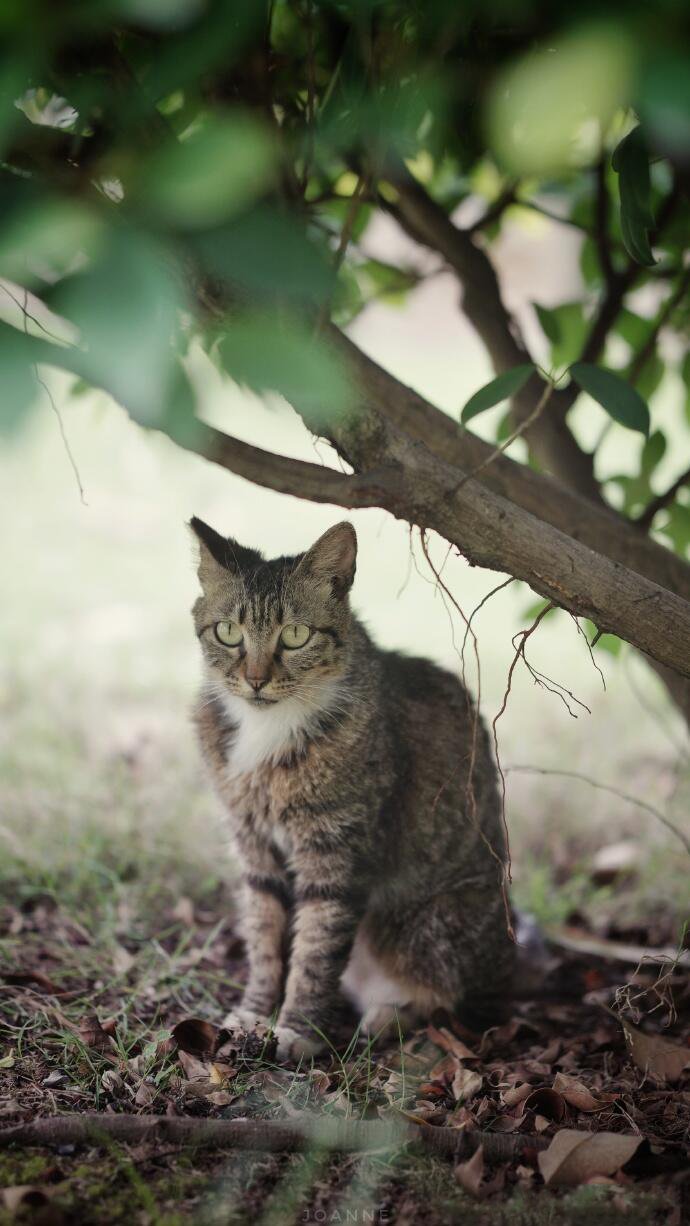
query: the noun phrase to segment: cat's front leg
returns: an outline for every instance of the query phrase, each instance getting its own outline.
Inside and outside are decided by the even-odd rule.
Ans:
[[[318,854],[313,851],[296,859],[295,904],[291,957],[284,1001],[277,1024],[278,1059],[295,1060],[313,1055],[325,1045],[323,1035],[330,1024],[334,1005],[339,995],[340,979],[350,953],[359,921],[363,913],[365,896],[362,880],[356,880],[356,871],[350,854],[340,841],[331,848],[320,841]]]
[[[290,904],[290,893],[288,880],[284,870],[269,848],[264,848],[261,855],[244,853],[245,868],[241,906],[241,931],[246,944],[249,967],[248,979],[241,1002],[225,1019],[224,1024],[229,1029],[243,1028],[250,1029],[258,1022],[267,1023],[280,1005],[285,972],[285,951]]]

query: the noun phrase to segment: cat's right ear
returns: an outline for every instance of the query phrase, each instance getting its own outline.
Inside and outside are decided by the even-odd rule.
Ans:
[[[198,574],[202,587],[207,588],[218,582],[220,578],[230,570],[234,569],[232,554],[228,539],[218,533],[198,517],[193,516],[189,523],[190,528],[195,537],[199,547],[198,562]]]

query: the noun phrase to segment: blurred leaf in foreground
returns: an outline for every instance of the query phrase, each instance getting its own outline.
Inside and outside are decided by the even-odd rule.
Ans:
[[[104,387],[144,425],[159,425],[172,386],[176,358],[174,339],[182,297],[172,258],[166,250],[141,232],[118,225],[109,231],[102,249],[89,267],[61,285],[51,305],[78,327],[84,349],[81,374],[97,385]]]
[[[618,107],[626,103],[630,85],[633,54],[626,31],[606,26],[590,26],[573,32],[528,54],[498,76],[489,99],[486,118],[490,143],[508,170],[519,174],[548,174],[578,163],[589,155],[588,139],[595,138],[610,121]]]
[[[237,111],[223,114],[219,112],[205,116],[191,133],[179,141],[172,139],[146,161],[138,182],[138,191],[146,207],[168,224],[191,229],[211,226],[238,212],[267,188],[274,176],[275,150],[268,131],[256,117]]]
[[[309,238],[297,220],[280,210],[265,205],[256,208],[233,221],[199,235],[196,246],[210,276],[223,278],[232,290],[240,287],[256,295],[297,299],[317,303],[325,301],[330,295],[334,280],[333,271],[322,249]]]
[[[350,385],[338,359],[324,341],[309,331],[272,314],[243,315],[229,321],[217,348],[223,367],[234,380],[258,393],[277,392],[314,423],[326,424],[347,409],[351,402]]]

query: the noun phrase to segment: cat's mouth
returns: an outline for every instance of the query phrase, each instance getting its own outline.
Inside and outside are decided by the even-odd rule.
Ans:
[[[248,700],[250,704],[257,707],[275,705],[278,701],[278,699],[265,697],[260,694],[255,694],[257,695],[248,696]]]

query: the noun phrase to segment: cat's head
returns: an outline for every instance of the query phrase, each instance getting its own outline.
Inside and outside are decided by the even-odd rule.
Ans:
[[[329,528],[305,554],[268,560],[255,550],[243,547],[194,517],[189,524],[199,543],[199,576],[202,592],[193,609],[195,625],[212,679],[231,695],[244,700],[254,708],[267,710],[288,698],[318,704],[318,695],[345,672],[350,614],[347,595],[354,579],[357,547],[355,529],[346,521]]]

